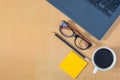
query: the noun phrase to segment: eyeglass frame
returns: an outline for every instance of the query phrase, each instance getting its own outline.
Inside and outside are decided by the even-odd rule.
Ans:
[[[74,43],[76,46],[78,48],[82,50],[85,50],[92,46],[92,43],[85,37],[72,25],[64,20],[62,22],[66,23],[67,25],[67,27],[69,27],[73,33],[71,36],[66,36],[62,31],[63,26],[62,25],[58,26],[61,27],[59,29],[60,33],[66,37],[69,37],[67,38],[71,37],[75,37],[74,42]],[[80,38],[88,44],[89,45],[85,48],[82,48],[77,45],[76,42],[76,41],[78,37]]]

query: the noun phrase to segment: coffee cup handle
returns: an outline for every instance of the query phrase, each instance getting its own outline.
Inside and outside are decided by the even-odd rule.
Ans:
[[[93,71],[94,74],[96,74],[98,70],[98,68],[96,66]]]

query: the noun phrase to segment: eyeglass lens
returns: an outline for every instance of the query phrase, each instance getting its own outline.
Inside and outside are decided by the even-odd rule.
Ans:
[[[89,45],[86,41],[79,37],[78,36],[75,40],[75,45],[79,48],[84,49],[88,48]]]
[[[61,32],[64,36],[69,37],[73,36],[74,33],[70,27],[63,21],[61,25],[60,30]]]

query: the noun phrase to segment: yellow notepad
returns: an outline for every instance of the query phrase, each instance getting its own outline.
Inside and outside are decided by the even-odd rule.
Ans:
[[[66,58],[61,62],[60,67],[60,68],[70,75],[72,78],[76,78],[85,67],[87,64],[87,63],[83,58],[79,57],[76,53],[72,51],[73,52],[70,52]]]

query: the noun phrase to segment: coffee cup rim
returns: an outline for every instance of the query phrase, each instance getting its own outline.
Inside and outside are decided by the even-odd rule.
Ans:
[[[103,46],[98,48],[93,52],[92,57],[92,61],[96,69],[97,68],[98,70],[105,71],[106,71],[112,68],[113,68],[116,63],[116,55],[114,51],[110,48],[105,46]],[[94,56],[97,51],[101,49],[103,49],[103,48],[107,49],[112,52],[113,58],[113,62],[109,67],[105,68],[101,68],[95,64],[94,60]]]

